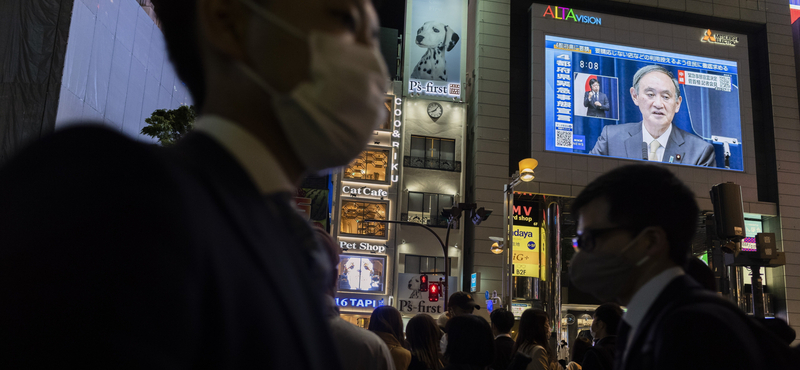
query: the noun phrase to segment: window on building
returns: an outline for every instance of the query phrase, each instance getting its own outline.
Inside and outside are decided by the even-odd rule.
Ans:
[[[384,202],[376,202],[353,200],[342,200],[340,231],[341,234],[346,234],[376,237],[387,237],[386,224],[382,223],[368,222],[362,222],[360,221],[371,219],[382,220],[386,220],[387,208],[388,204]]]
[[[418,136],[411,135],[411,147],[409,159],[404,165],[419,168],[428,168],[452,171],[456,171],[455,152],[455,140]]]
[[[384,101],[384,106],[386,110],[387,108],[388,113],[385,120],[381,124],[377,129],[380,130],[391,130],[394,116],[393,114],[394,108],[393,110],[394,102],[394,97],[387,95]]]
[[[366,180],[386,182],[388,177],[387,173],[389,169],[389,157],[390,155],[388,150],[370,149],[361,152],[357,158],[352,161],[344,171],[343,176],[349,179]]]
[[[453,207],[455,198],[454,195],[417,192],[408,192],[407,215],[405,220],[431,226],[438,226],[447,227],[447,220],[441,216],[441,209],[447,207]]]
[[[430,273],[437,273],[442,274],[445,270],[444,261],[444,257],[435,257],[415,255],[405,255],[405,273],[417,274]],[[452,258],[450,258],[451,270],[452,268]]]

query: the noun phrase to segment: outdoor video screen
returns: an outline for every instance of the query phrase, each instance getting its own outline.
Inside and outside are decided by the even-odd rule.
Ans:
[[[384,292],[386,257],[368,256],[345,254],[340,256],[338,268],[338,291],[375,292]]]
[[[743,170],[742,141],[737,63],[730,61],[551,36],[545,36],[546,122],[546,150],[554,151],[655,161],[668,163]],[[632,87],[638,81],[638,90]]]

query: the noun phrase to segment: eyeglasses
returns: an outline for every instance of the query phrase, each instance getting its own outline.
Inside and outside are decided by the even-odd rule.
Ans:
[[[612,227],[600,229],[588,229],[584,230],[582,234],[574,238],[573,239],[573,247],[580,249],[582,251],[590,251],[594,250],[596,246],[595,242],[596,238],[614,231],[621,230],[626,230],[631,228],[627,226],[615,226],[617,227]]]

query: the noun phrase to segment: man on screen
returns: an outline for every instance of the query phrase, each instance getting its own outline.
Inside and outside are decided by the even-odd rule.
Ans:
[[[633,102],[639,107],[643,121],[618,125],[606,125],[590,154],[641,159],[652,161],[714,167],[716,166],[714,147],[695,135],[680,129],[673,124],[673,116],[679,111],[682,101],[677,79],[666,68],[656,65],[648,65],[638,70],[634,76],[633,86],[630,91]]]
[[[587,107],[587,116],[605,118],[606,116],[605,112],[611,108],[606,94],[599,91],[600,87],[600,84],[597,79],[591,78],[589,84],[591,89],[585,93],[584,102],[584,106]]]

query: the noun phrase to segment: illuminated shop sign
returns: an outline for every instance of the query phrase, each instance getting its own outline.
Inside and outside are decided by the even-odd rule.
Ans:
[[[399,181],[398,168],[399,161],[398,160],[400,148],[400,140],[402,136],[400,132],[402,125],[400,118],[402,114],[402,99],[398,97],[399,98],[395,98],[394,104],[395,112],[394,110],[395,120],[393,124],[392,139],[392,154],[391,181],[394,183]]]
[[[376,308],[385,304],[383,299],[378,300],[366,299],[344,298],[335,298],[336,304],[339,307],[355,307],[372,308]]]
[[[735,46],[738,44],[739,40],[738,36],[729,35],[714,33],[709,29],[708,29],[702,33],[701,42],[704,42],[714,44],[730,46]]]
[[[364,195],[384,197],[384,196],[388,196],[388,191],[381,189],[373,189],[369,187],[365,186],[358,188],[346,185],[342,187],[342,194],[349,194],[353,196]]]
[[[591,16],[585,15],[576,15],[573,10],[574,9],[569,8],[554,6],[548,6],[545,11],[542,17],[548,17],[559,20],[564,20],[566,21],[571,20],[575,22],[598,25],[602,25],[602,19],[598,17]]]
[[[465,42],[467,19],[467,1],[461,0],[406,0],[404,63],[404,84],[407,94],[441,100],[451,100],[462,96],[462,76],[465,69],[466,47],[461,47]]]
[[[350,243],[345,241],[340,241],[339,244],[341,249],[346,251],[351,250],[355,250],[368,251],[372,253],[385,253],[386,249],[386,245],[375,245],[365,242],[358,243],[354,242]]]

